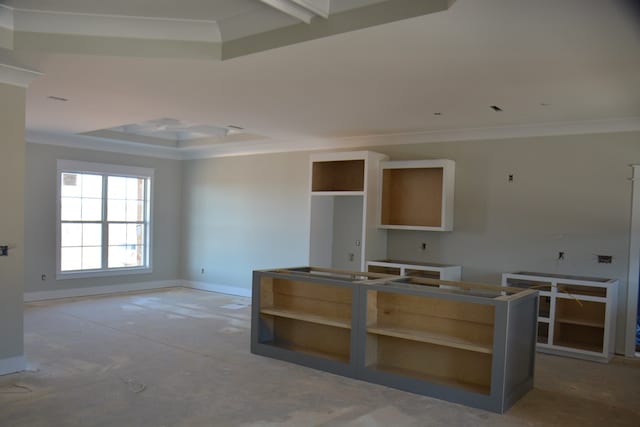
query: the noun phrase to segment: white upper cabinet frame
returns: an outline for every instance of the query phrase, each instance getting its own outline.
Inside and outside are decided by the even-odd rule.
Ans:
[[[379,192],[378,224],[380,228],[431,231],[451,231],[453,227],[454,196],[455,182],[455,162],[447,159],[435,160],[385,161],[380,163],[379,184],[378,188]]]

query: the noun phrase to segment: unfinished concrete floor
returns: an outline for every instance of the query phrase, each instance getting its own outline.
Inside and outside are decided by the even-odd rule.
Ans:
[[[606,365],[566,358],[538,355],[534,389],[504,415],[495,414],[334,375],[254,355],[249,353],[250,319],[249,299],[178,288],[159,292],[27,304],[25,315],[26,354],[30,364],[29,372],[0,377],[0,426],[120,426],[389,426],[636,426],[640,425],[640,365],[634,361],[616,360]]]

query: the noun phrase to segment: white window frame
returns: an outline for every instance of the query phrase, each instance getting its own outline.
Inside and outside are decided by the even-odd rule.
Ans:
[[[153,201],[154,169],[108,164],[57,159],[56,185],[56,279],[61,280],[77,278],[88,278],[151,273],[153,269]],[[78,173],[97,174],[113,176],[143,178],[148,179],[147,203],[148,215],[145,235],[146,239],[145,246],[146,252],[145,257],[147,261],[146,265],[137,267],[106,268],[87,270],[61,271],[61,186],[63,173]],[[109,235],[103,235],[103,252],[105,249],[105,242]],[[104,201],[108,194],[103,194]]]

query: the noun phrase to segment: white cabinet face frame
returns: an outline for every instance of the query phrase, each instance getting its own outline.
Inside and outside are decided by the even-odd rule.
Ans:
[[[444,159],[436,159],[434,160],[385,161],[380,164],[378,191],[378,227],[386,229],[414,230],[427,231],[449,231],[453,230],[453,222],[455,179],[455,161]],[[442,178],[440,219],[439,224],[430,225],[416,224],[396,224],[384,222],[385,211],[392,209],[392,202],[383,200],[384,192],[384,185],[385,171],[398,170],[410,170],[412,169],[442,169]],[[419,203],[425,199],[422,197],[413,197],[406,200],[412,200],[412,204]],[[386,203],[391,206],[385,206]],[[387,222],[391,222],[390,218]]]
[[[510,280],[535,282],[540,284],[537,289],[534,284],[531,288],[539,290],[539,298],[550,298],[549,317],[538,316],[538,327],[542,324],[548,324],[547,342],[538,341],[537,348],[540,352],[574,357],[601,362],[607,362],[612,358],[615,350],[615,329],[617,313],[617,303],[618,281],[613,279],[604,279],[568,276],[523,272],[521,273],[502,273],[502,285],[513,287],[518,285],[510,282]],[[559,323],[573,325],[584,328],[602,329],[602,350],[598,351],[586,349],[583,344],[577,343],[573,346],[568,342],[558,342],[556,338],[556,329]],[[559,314],[559,306],[584,307],[586,312],[588,307],[597,308],[599,304],[604,306],[602,321],[596,321],[574,318],[570,315]],[[571,287],[570,291],[564,288]]]
[[[327,259],[332,258],[331,254],[325,254],[321,256],[317,256],[318,241],[313,239],[319,236],[318,224],[313,223],[313,217],[319,212],[314,212],[314,206],[324,206],[324,212],[320,214],[326,216],[331,209],[327,208],[342,197],[349,196],[362,197],[362,225],[357,247],[359,264],[349,269],[364,270],[366,259],[370,257],[381,257],[386,255],[386,234],[377,230],[375,211],[378,193],[377,187],[378,183],[376,179],[380,162],[389,158],[385,155],[369,151],[357,151],[353,152],[335,152],[314,154],[310,156],[309,185],[311,222],[310,227],[310,264],[326,267],[334,267]],[[314,164],[326,162],[349,162],[352,161],[363,161],[362,190],[342,190],[314,191]],[[320,250],[326,252],[326,247],[333,246],[333,242],[325,241],[329,238],[326,234],[323,238],[325,249]],[[331,223],[330,230],[326,230],[333,232],[333,221],[325,218],[320,220],[327,224]],[[319,228],[328,228],[323,227],[321,223]]]
[[[410,276],[408,272],[413,270],[437,273],[440,280],[446,280],[457,281],[461,280],[461,274],[462,266],[437,264],[430,265],[425,263],[423,264],[412,264],[407,262],[381,261],[367,261],[366,266],[366,271],[368,271],[370,266],[398,269],[399,276]]]

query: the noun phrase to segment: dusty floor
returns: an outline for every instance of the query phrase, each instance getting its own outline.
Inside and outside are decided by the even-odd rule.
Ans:
[[[249,354],[250,311],[247,299],[179,288],[160,292],[28,304],[25,315],[26,353],[31,366],[28,372],[0,377],[0,427],[36,426],[347,426],[586,426],[640,426],[640,363],[618,359],[607,365],[538,354],[535,388],[503,416],[342,377]]]

